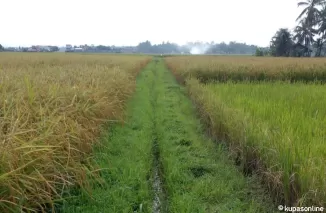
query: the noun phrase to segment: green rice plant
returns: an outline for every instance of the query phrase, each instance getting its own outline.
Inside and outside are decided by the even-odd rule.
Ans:
[[[326,113],[324,109],[326,105],[325,99],[326,91],[325,87],[321,85],[300,83],[294,84],[288,84],[283,82],[267,83],[240,83],[228,82],[224,84],[201,84],[197,79],[188,79],[186,83],[190,96],[196,104],[204,122],[208,124],[211,135],[228,142],[231,152],[247,173],[258,172],[266,185],[280,201],[284,201],[287,204],[306,206],[311,205],[326,206],[326,182],[325,178],[326,164],[326,147],[325,143],[326,137]]]

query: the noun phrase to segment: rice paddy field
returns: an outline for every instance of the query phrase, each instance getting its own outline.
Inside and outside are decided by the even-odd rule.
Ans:
[[[278,58],[239,56],[178,56],[168,57],[133,55],[44,53],[0,53],[0,212],[40,212],[83,213],[102,212],[165,213],[222,212],[243,213],[278,212],[277,205],[307,206],[311,205],[324,207],[326,203],[326,119],[325,100],[326,62],[321,58]]]
[[[165,59],[167,65],[181,83],[185,83],[189,95],[197,107],[199,114],[208,127],[210,135],[219,141],[223,140],[228,144],[231,154],[247,175],[259,174],[262,183],[274,196],[277,202],[300,206],[314,205],[325,206],[326,202],[326,112],[326,88],[324,84],[326,77],[326,60],[321,58],[268,58],[246,57],[200,56],[186,56],[184,57],[169,57]]]
[[[152,58],[145,56],[86,55],[44,54],[0,53],[0,193],[0,212],[26,212],[47,209],[56,200],[61,199],[62,195],[67,188],[76,185],[87,188],[86,176],[96,175],[96,166],[91,163],[92,148],[100,132],[99,126],[109,121],[122,121],[125,103],[135,89],[137,74],[148,62]]]

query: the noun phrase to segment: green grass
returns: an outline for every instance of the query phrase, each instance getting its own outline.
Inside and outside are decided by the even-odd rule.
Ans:
[[[272,209],[265,208],[269,202],[263,194],[262,190],[251,188],[258,183],[253,183],[254,179],[245,178],[237,169],[229,159],[223,146],[217,144],[205,137],[200,122],[195,115],[195,109],[193,105],[186,95],[183,87],[179,86],[170,72],[164,67],[162,63],[158,63],[154,73],[154,79],[156,87],[157,105],[157,123],[160,123],[157,129],[161,153],[161,158],[164,169],[164,177],[168,195],[170,213],[171,212],[267,212]]]
[[[103,170],[102,175],[105,181],[104,187],[94,187],[92,194],[92,200],[87,194],[83,194],[75,199],[67,202],[63,205],[64,212],[71,213],[116,212],[122,213],[133,212],[151,212],[152,204],[151,185],[149,180],[152,163],[152,129],[151,106],[148,100],[150,96],[149,88],[146,81],[142,80],[146,77],[142,73],[139,77],[136,92],[133,98],[129,101],[129,105],[127,111],[126,123],[124,125],[118,124],[111,125],[109,133],[102,138],[101,142],[102,146],[96,148],[94,155],[97,162]],[[150,65],[146,70],[150,69]]]
[[[95,155],[102,168],[108,168],[104,173],[105,187],[95,187],[90,200],[85,194],[64,204],[64,212],[70,213],[85,212],[152,212],[154,194],[152,189],[153,175],[153,159],[158,156],[163,191],[161,198],[164,206],[161,208],[161,212],[187,213],[200,212],[274,212],[275,208],[265,194],[254,177],[250,178],[244,177],[240,171],[235,167],[230,159],[224,146],[213,142],[205,136],[199,120],[196,118],[194,106],[186,96],[185,89],[177,84],[173,76],[164,66],[162,60],[156,58],[140,74],[137,80],[137,89],[135,95],[130,101],[127,112],[127,122],[124,126],[117,124],[111,127],[109,135],[101,142],[106,146],[96,150]],[[158,147],[155,154],[152,149],[154,145]],[[142,209],[138,208],[142,205]]]
[[[261,83],[257,84],[241,83],[213,84],[203,85],[192,79],[187,82],[190,93],[193,98],[200,106],[202,114],[210,124],[213,134],[219,138],[223,138],[229,142],[233,150],[237,150],[241,155],[243,166],[260,171],[270,189],[276,193],[278,198],[283,198],[288,203],[299,205],[325,205],[326,199],[325,189],[326,185],[325,176],[326,164],[325,134],[326,114],[325,109],[326,103],[325,99],[326,91],[324,86],[311,84]]]

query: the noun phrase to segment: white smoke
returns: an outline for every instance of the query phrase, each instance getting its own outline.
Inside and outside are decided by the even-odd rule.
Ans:
[[[194,54],[198,55],[201,54],[205,54],[213,44],[212,42],[212,44],[200,42],[188,42],[184,47],[191,53],[189,54]]]
[[[214,42],[208,43],[209,42],[203,43],[205,42],[196,41],[198,42],[188,42],[185,44],[181,46],[179,46],[179,50],[180,52],[184,52],[188,54],[192,54],[196,55],[205,54],[210,51],[208,50],[213,47],[214,44],[215,46]]]
[[[210,45],[202,44],[200,45],[198,45],[191,47],[190,52],[192,54],[205,54],[206,52],[210,47]]]

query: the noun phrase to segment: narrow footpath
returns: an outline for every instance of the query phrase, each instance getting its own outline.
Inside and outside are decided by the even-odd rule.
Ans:
[[[160,58],[156,58],[139,74],[137,81],[137,90],[128,105],[126,123],[110,125],[108,133],[101,141],[103,145],[95,151],[96,161],[104,169],[101,174],[106,183],[94,187],[91,196],[81,193],[77,198],[65,203],[63,207],[63,213],[127,213],[131,212],[178,213],[221,213],[228,212],[232,213],[253,212],[275,212],[275,208],[262,190],[257,187],[253,178],[244,177],[227,157],[227,152],[223,146],[215,143],[205,136],[203,129],[196,115],[194,106],[187,97],[184,88],[177,83],[173,75],[169,72]]]

